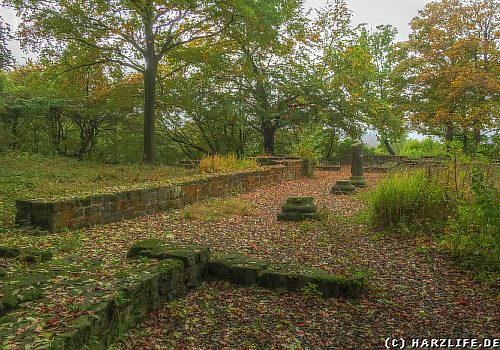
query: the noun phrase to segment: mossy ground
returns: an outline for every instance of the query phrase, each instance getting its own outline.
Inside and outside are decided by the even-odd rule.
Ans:
[[[56,157],[46,157],[15,152],[2,152],[0,156],[0,224],[9,225],[13,222],[15,210],[15,200],[36,198],[49,199],[106,193],[137,187],[151,187],[170,183],[174,181],[199,175],[197,170],[140,164],[111,164],[83,162],[75,159]]]

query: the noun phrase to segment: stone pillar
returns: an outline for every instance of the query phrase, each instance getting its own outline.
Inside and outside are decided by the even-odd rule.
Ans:
[[[364,177],[363,152],[363,143],[356,143],[351,146],[352,150],[351,171],[352,175],[350,179],[352,184],[357,187],[366,187],[366,181]]]
[[[303,166],[302,175],[309,178],[313,178],[314,176],[314,166],[311,160],[307,159],[303,159]]]

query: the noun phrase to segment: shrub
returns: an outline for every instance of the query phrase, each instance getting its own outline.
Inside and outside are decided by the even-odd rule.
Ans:
[[[428,176],[422,169],[417,171],[397,173],[391,175],[382,181],[373,192],[368,195],[370,211],[370,220],[372,225],[379,228],[390,228],[399,227],[404,228],[408,226],[425,222],[431,223],[440,222],[444,222],[451,210],[451,205],[446,187],[436,176]]]
[[[258,165],[255,159],[239,159],[233,154],[229,154],[227,155],[207,155],[201,159],[199,167],[201,172],[208,173],[232,172],[249,169],[257,168]]]
[[[444,235],[440,244],[442,248],[456,256],[465,257],[467,261],[478,263],[483,266],[488,265],[498,272],[500,269],[500,193],[493,183],[486,179],[482,170],[475,168],[471,180],[471,187],[473,194],[472,198],[465,200],[457,207],[455,215],[450,219]]]

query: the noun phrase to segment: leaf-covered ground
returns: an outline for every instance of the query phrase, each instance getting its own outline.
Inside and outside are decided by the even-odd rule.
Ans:
[[[79,307],[91,298],[90,303],[98,303],[100,298],[110,292],[119,278],[132,278],[143,261],[126,261],[126,252],[134,241],[145,238],[159,238],[176,242],[200,243],[210,246],[212,251],[237,252],[278,262],[290,261],[317,267],[340,274],[356,271],[367,273],[371,289],[360,301],[326,300],[303,294],[278,294],[255,288],[237,288],[220,283],[203,285],[186,296],[153,314],[121,343],[117,349],[360,349],[383,348],[383,339],[391,336],[414,337],[500,337],[500,301],[498,290],[477,284],[453,267],[453,263],[436,253],[430,240],[416,238],[385,236],[370,231],[360,213],[364,206],[362,196],[331,196],[328,191],[336,179],[349,177],[348,168],[340,172],[317,172],[316,179],[301,179],[263,187],[236,197],[239,201],[248,203],[246,215],[213,215],[213,211],[207,210],[207,217],[186,214],[185,210],[170,211],[122,222],[99,226],[84,230],[63,232],[56,235],[34,236],[32,231],[10,229],[0,237],[0,245],[12,245],[44,247],[54,250],[54,263],[67,261],[68,270],[57,274],[44,288],[54,302],[46,304],[28,303],[13,314],[24,322],[15,332],[18,336],[26,332],[37,333],[36,339],[41,344],[49,343],[53,335],[67,330],[67,320],[75,318],[88,309]],[[286,198],[298,195],[312,195],[322,212],[322,220],[315,222],[292,223],[276,221],[276,213]],[[14,276],[28,268],[19,263],[5,262],[9,276]],[[93,292],[76,287],[83,284],[97,286],[98,290]],[[367,174],[368,181],[372,186],[381,175]],[[211,207],[215,202],[207,201],[204,205]],[[15,339],[11,339],[11,348],[15,349]]]

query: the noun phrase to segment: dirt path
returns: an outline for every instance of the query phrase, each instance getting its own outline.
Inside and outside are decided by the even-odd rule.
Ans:
[[[423,243],[407,238],[391,238],[379,239],[364,225],[352,217],[363,205],[360,197],[330,196],[328,190],[335,180],[349,176],[345,170],[339,173],[319,172],[314,180],[303,179],[266,187],[238,196],[257,205],[257,215],[245,217],[239,216],[212,222],[203,222],[183,219],[178,212],[170,212],[105,226],[89,230],[90,240],[102,241],[104,232],[117,232],[109,249],[115,249],[118,245],[129,246],[134,239],[150,237],[158,237],[175,241],[203,243],[217,251],[238,252],[275,261],[293,261],[339,273],[355,270],[368,271],[372,290],[358,301],[324,300],[312,296],[297,294],[277,294],[257,288],[235,288],[222,283],[204,285],[178,301],[153,314],[117,348],[124,349],[383,349],[385,337],[420,338],[500,338],[500,300],[492,291],[473,282],[453,267],[451,262],[423,247]],[[321,211],[330,213],[329,220],[318,223],[289,223],[276,221],[276,213],[286,198],[294,195],[312,195]],[[367,181],[372,184],[381,176],[367,174]]]

